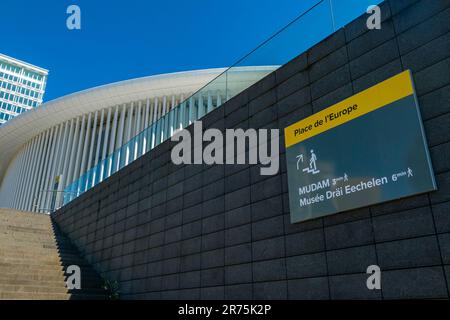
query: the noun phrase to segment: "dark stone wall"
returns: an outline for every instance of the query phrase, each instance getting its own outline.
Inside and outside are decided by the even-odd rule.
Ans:
[[[283,136],[280,142],[281,154],[279,175],[261,177],[258,165],[203,165],[175,166],[170,162],[171,141],[164,143],[55,213],[54,220],[102,274],[120,282],[122,298],[257,299],[449,298],[450,272],[450,0],[392,0],[382,4],[383,22],[381,31],[368,31],[365,26],[366,16],[362,16],[228,102],[202,119],[205,128],[282,128],[407,69],[411,69],[413,73],[439,190],[434,192],[343,213],[294,225],[290,224]],[[382,272],[382,291],[369,291],[366,287],[366,267],[372,264],[380,265]]]

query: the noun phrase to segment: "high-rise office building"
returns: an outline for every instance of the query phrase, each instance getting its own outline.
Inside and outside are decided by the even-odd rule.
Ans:
[[[27,63],[2,54],[0,54],[0,125],[22,113],[38,106],[42,103],[48,74],[48,70]]]

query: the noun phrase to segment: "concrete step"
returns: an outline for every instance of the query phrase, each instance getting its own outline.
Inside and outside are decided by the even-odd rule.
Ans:
[[[18,233],[16,234],[33,235],[43,235],[54,236],[53,231],[51,227],[45,227],[41,228],[33,226],[32,227],[16,226],[9,224],[7,225],[0,225],[0,233],[3,234],[13,234]]]
[[[68,258],[72,256],[79,257],[78,253],[74,250],[70,249],[71,250],[64,249],[61,251],[57,249],[53,248],[41,248],[35,247],[34,250],[25,250],[18,248],[13,251],[4,248],[0,249],[0,257],[22,258],[26,259],[33,258],[38,259],[41,257],[58,257],[61,259]]]
[[[56,268],[43,268],[39,266],[25,267],[27,266],[21,267],[17,267],[15,268],[11,266],[4,266],[0,265],[0,274],[7,276],[14,276],[18,274],[20,275],[37,276],[37,277],[42,276],[50,276],[67,277],[65,272],[66,268],[61,266]],[[99,276],[92,268],[86,267],[80,267],[81,275],[82,278],[92,279],[99,278]]]
[[[63,294],[49,293],[41,293],[19,292],[0,292],[0,299],[9,300],[105,300],[105,294],[73,294],[67,293]]]
[[[78,252],[75,247],[66,245],[62,246],[52,245],[43,245],[43,244],[32,246],[28,246],[27,243],[15,243],[6,245],[5,243],[0,245],[0,252],[8,253],[11,252],[24,253],[28,253],[32,252],[37,254],[41,254],[60,253],[69,253]]]
[[[42,227],[33,225],[33,226],[28,227],[21,225],[15,226],[17,225],[5,224],[0,224],[0,233],[13,232],[31,233],[35,234],[39,233],[44,234],[48,234],[53,233],[52,228],[51,226],[44,226]]]
[[[58,272],[65,271],[68,265],[62,266],[63,265],[53,264],[49,265],[43,264],[26,264],[8,263],[0,262],[0,272],[18,273],[19,272]],[[86,263],[78,265],[82,271],[80,272],[87,271],[92,268]]]
[[[3,275],[21,274],[32,275],[47,275],[64,276],[68,266],[72,265],[76,265],[80,267],[81,275],[84,276],[94,277],[95,276],[99,277],[97,273],[86,263],[60,265],[58,264],[53,264],[49,265],[43,264],[39,264],[35,265],[27,264],[3,263],[0,263],[0,273]]]
[[[7,216],[15,218],[22,218],[26,217],[40,219],[38,218],[45,219],[49,219],[50,215],[43,213],[37,213],[33,212],[16,210],[16,209],[1,208],[0,210],[0,214],[3,216]]]
[[[50,219],[50,215],[37,213],[18,211],[12,211],[6,212],[2,210],[1,209],[0,214],[2,218],[13,219],[17,220],[20,219],[32,219],[36,221],[47,221]]]
[[[68,261],[65,263],[40,263],[35,261],[31,261],[27,262],[23,260],[21,261],[14,261],[4,262],[0,261],[0,269],[12,269],[17,268],[17,270],[21,269],[22,270],[64,270],[71,265],[75,265],[79,266],[82,270],[86,269],[91,269],[91,266],[87,262],[80,258],[78,261]]]
[[[55,282],[65,281],[66,277],[63,273],[53,273],[35,274],[13,273],[9,273],[5,272],[5,273],[0,274],[0,281],[50,281],[48,282],[57,281]]]
[[[42,283],[39,283],[31,285],[15,285],[1,284],[0,282],[0,292],[18,292],[41,293],[75,293],[83,289],[85,294],[87,293],[92,294],[100,294],[106,292],[102,289],[85,288],[77,289],[69,290],[65,287],[65,283],[50,283],[50,285]]]
[[[0,247],[14,247],[41,248],[39,247],[47,248],[51,248],[55,249],[59,247],[66,246],[70,247],[72,246],[70,242],[66,241],[47,240],[37,239],[33,241],[17,238],[12,239],[7,237],[3,238],[0,236]]]
[[[53,224],[51,220],[48,216],[43,219],[40,217],[15,217],[12,215],[4,215],[0,214],[0,224],[5,225],[12,225],[26,227],[47,227],[51,228]]]
[[[17,280],[20,284],[22,281],[26,282],[30,281],[43,282],[56,282],[61,283],[66,281],[67,277],[64,273],[55,273],[47,274],[49,273],[39,274],[35,274],[13,273],[4,273],[0,275],[0,283],[13,283]],[[87,273],[82,271],[81,281],[83,287],[90,286],[94,286],[101,287],[102,283],[102,279],[96,274],[92,273],[87,274]]]
[[[8,234],[0,233],[0,243],[5,243],[18,242],[23,245],[24,241],[30,245],[43,242],[46,243],[50,243],[54,244],[58,243],[57,239],[53,236],[47,235],[40,235],[26,234],[20,233]]]
[[[74,261],[80,261],[86,265],[86,261],[78,255],[74,254],[75,253],[70,254],[66,253],[60,254],[56,252],[53,252],[49,254],[23,253],[9,254],[4,254],[0,253],[0,262],[11,263],[17,261],[21,264],[38,264],[42,263],[47,264],[53,263],[54,264],[64,264],[66,265]]]
[[[20,260],[27,261],[45,262],[49,262],[58,263],[67,261],[80,260],[84,261],[84,259],[82,258],[73,251],[60,253],[56,251],[45,253],[38,253],[30,252],[10,254],[0,254],[0,262],[2,261],[1,259],[5,259]],[[3,262],[7,262],[6,260]]]
[[[0,219],[0,226],[4,226],[3,227],[4,230],[7,226],[12,227],[8,229],[10,229],[21,228],[25,229],[46,230],[52,230],[54,226],[51,222],[47,223],[38,223],[31,221],[12,221],[3,219]],[[18,231],[26,231],[24,230],[20,230],[18,229]]]
[[[7,284],[27,284],[28,282],[41,283],[45,283],[50,282],[54,283],[65,284],[67,279],[67,276],[61,274],[57,276],[53,274],[46,275],[26,274],[6,274],[6,276],[2,275],[0,277],[0,283]],[[95,285],[93,288],[97,288],[101,287],[103,283],[102,279],[93,274],[88,276],[81,274],[81,283],[85,285],[83,287]]]
[[[30,286],[24,285],[4,285],[0,284],[0,292],[19,292],[40,293],[69,293],[69,291],[65,288],[64,284],[57,286],[53,287],[49,286],[34,285]]]
[[[57,244],[45,243],[34,242],[30,243],[17,241],[18,242],[0,242],[0,247],[3,248],[7,248],[10,250],[16,250],[21,252],[44,251],[43,253],[48,252],[46,253],[53,252],[57,252],[59,251],[59,247]]]
[[[65,237],[53,223],[48,215],[21,212],[0,209],[0,299],[105,299],[105,292],[102,286],[102,279],[89,264],[85,261],[76,248],[67,237]],[[67,290],[66,285],[67,276],[65,271],[69,265],[78,265],[81,269],[81,290]]]
[[[65,293],[66,294],[46,293],[40,293],[20,292],[0,292],[0,299],[5,300],[70,300],[71,298],[71,294]]]
[[[58,266],[65,265],[63,266],[73,265],[84,266],[88,265],[86,261],[79,257],[74,258],[70,259],[66,259],[61,261],[53,258],[47,259],[44,256],[39,259],[29,259],[5,257],[0,257],[0,264],[4,263],[6,264],[23,265],[27,265],[50,266]]]
[[[55,235],[53,230],[45,230],[41,229],[35,230],[27,229],[30,231],[18,230],[16,228],[9,225],[10,226],[3,226],[3,228],[0,228],[0,235],[9,236],[16,236],[27,237],[25,236],[32,237],[30,236],[39,237],[48,237],[55,238]]]
[[[0,221],[7,221],[14,222],[18,221],[23,222],[33,222],[37,224],[45,224],[52,223],[51,217],[47,215],[34,214],[30,215],[18,214],[9,213],[9,214],[0,212]]]
[[[43,258],[54,259],[58,261],[66,259],[74,258],[80,256],[73,250],[66,251],[61,253],[56,250],[50,251],[39,252],[31,251],[22,251],[22,252],[6,250],[4,248],[0,250],[0,257],[6,257],[20,259],[20,258],[27,259],[38,259]]]

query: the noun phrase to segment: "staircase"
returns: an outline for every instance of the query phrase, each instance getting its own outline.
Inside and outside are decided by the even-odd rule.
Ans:
[[[105,299],[106,295],[102,287],[102,282],[100,277],[86,261],[80,257],[79,253],[69,239],[64,236],[52,222],[49,215],[25,212],[7,209],[0,209],[0,299],[54,300],[81,299]],[[76,265],[80,267],[81,273],[81,289],[67,290],[66,285],[66,268],[71,265]]]

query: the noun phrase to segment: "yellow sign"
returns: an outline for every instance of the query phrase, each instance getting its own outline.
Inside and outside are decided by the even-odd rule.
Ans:
[[[285,146],[289,147],[314,136],[345,123],[408,96],[412,95],[414,91],[410,71],[408,70],[397,75],[340,102],[307,118],[300,121],[286,128],[285,129]]]

